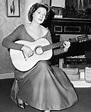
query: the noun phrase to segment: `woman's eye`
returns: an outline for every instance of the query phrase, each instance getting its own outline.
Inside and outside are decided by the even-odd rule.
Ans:
[[[40,14],[40,12],[37,13]]]

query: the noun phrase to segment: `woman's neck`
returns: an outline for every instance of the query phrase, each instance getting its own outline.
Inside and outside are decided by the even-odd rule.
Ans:
[[[43,36],[44,34],[43,33],[43,29],[41,25],[34,22],[32,22],[25,27],[27,32],[28,32],[28,34],[32,36],[35,40]]]
[[[33,22],[31,22],[29,27],[34,30],[37,31],[35,30],[39,30],[41,25],[37,23]]]

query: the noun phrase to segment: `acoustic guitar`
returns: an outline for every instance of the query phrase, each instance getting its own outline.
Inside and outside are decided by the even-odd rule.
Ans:
[[[11,60],[16,69],[18,69],[20,71],[27,71],[33,67],[38,61],[43,60],[49,60],[52,56],[52,49],[54,48],[61,47],[59,46],[64,47],[62,46],[63,44],[63,40],[62,42],[58,42],[56,43],[50,44],[48,40],[44,38],[40,38],[42,39],[39,39],[33,42],[31,42],[23,40],[19,40],[14,43],[16,43],[25,45],[31,48],[33,51],[34,52],[32,56],[26,59],[22,51],[13,49],[10,49],[10,54]],[[38,55],[37,50],[40,46],[41,47],[43,51],[40,55],[39,53]]]

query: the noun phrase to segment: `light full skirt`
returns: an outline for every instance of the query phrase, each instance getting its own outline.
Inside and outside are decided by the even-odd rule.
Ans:
[[[23,100],[24,102],[33,107],[40,110],[61,110],[70,107],[77,102],[77,95],[74,88],[64,72],[59,68],[55,66],[51,66],[46,62],[48,61],[39,61],[32,69],[26,72],[22,73],[21,73],[18,71],[15,72],[15,78],[16,78],[13,84],[11,91],[11,97],[16,103],[16,98],[19,98]]]

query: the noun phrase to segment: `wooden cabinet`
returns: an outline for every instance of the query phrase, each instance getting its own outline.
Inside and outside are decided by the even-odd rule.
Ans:
[[[91,34],[91,20],[89,19],[74,19],[68,18],[70,19],[66,18],[58,19],[60,18],[54,18],[53,20],[52,18],[50,29],[52,37],[53,43],[58,42],[56,41],[60,41],[60,37],[62,34],[66,34],[67,36],[67,34],[80,35],[84,34],[89,35]],[[63,58],[69,56],[81,55],[85,54],[85,50],[89,48],[89,45],[91,49],[91,47],[90,42],[86,42],[88,43],[83,43],[81,44],[77,43],[71,44],[71,46],[67,53],[62,54],[64,55],[61,54],[58,56],[57,57],[53,57],[53,61],[54,59],[55,58],[56,61],[55,61],[57,64],[60,57]]]
[[[77,18],[73,19],[68,18],[70,19],[65,18],[61,19],[55,18],[51,21],[51,32],[54,34],[85,34],[83,33],[91,34],[91,19],[77,19],[79,18],[75,19]]]

